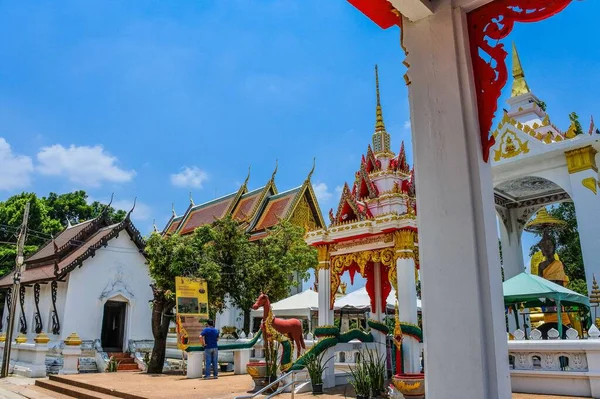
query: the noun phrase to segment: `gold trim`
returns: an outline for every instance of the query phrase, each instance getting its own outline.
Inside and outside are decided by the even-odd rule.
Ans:
[[[520,154],[527,154],[529,151],[528,145],[529,141],[524,141],[520,140],[514,132],[508,130],[500,137],[500,143],[497,150],[494,151],[494,161],[499,161],[502,159],[506,159],[514,157]]]
[[[587,188],[595,194],[593,195],[597,195],[597,182],[595,178],[593,177],[589,177],[582,180],[582,185]]]
[[[593,146],[589,145],[588,146],[564,152],[566,156],[567,162],[567,166],[569,174],[573,174],[582,171],[590,169],[594,170],[595,172],[599,172],[595,161],[595,157],[597,153],[597,151]]]
[[[15,341],[17,344],[24,343],[27,341],[27,337],[22,333],[16,337]]]
[[[42,333],[38,334],[34,339],[35,342],[39,344],[44,344],[49,342],[50,340],[50,339],[47,334],[46,335],[43,331]]]

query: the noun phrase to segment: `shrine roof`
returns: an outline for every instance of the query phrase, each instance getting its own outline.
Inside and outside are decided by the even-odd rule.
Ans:
[[[30,263],[28,259],[25,263],[25,269],[21,277],[21,284],[28,284],[61,279],[77,267],[82,265],[85,260],[94,255],[97,250],[105,249],[111,239],[116,238],[121,231],[125,230],[142,253],[145,243],[140,233],[130,220],[130,212],[123,221],[107,226],[103,223],[103,216],[86,223],[88,230],[84,239],[82,235],[83,229],[79,230],[81,234],[73,236],[60,247],[55,247],[60,250],[56,252],[53,242],[48,243],[52,249],[52,255],[47,260]],[[0,279],[0,288],[6,288],[13,285],[13,272],[10,271]]]
[[[92,223],[96,219],[90,219],[92,220],[85,221],[70,227],[68,227],[61,232],[54,238],[54,242],[59,248],[66,244],[84,229]],[[27,258],[27,261],[38,261],[50,257],[54,257],[54,245],[51,239],[40,249],[31,256]]]
[[[218,219],[223,218],[231,207],[232,203],[239,192],[237,191],[227,195],[199,205],[192,206],[189,210],[177,231],[180,234],[186,234],[192,232],[197,228],[211,223]]]
[[[267,201],[266,205],[264,206],[263,211],[258,214],[258,219],[251,231],[259,231],[267,229],[276,225],[280,219],[284,219],[288,214],[289,210],[298,194],[304,186],[300,186],[284,192],[270,196]]]
[[[183,218],[183,216],[179,216],[172,219],[167,228],[166,231],[167,234],[172,234],[176,232]]]

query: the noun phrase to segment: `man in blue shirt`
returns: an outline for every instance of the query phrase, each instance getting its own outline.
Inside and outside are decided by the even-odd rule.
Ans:
[[[213,320],[207,320],[207,325],[200,334],[203,345],[205,349],[205,372],[204,379],[208,379],[210,376],[210,370],[212,366],[214,380],[218,378],[218,345],[217,345],[219,334],[219,330],[215,328]]]

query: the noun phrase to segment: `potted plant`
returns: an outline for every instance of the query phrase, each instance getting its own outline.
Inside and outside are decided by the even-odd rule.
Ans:
[[[375,352],[368,350],[361,355],[361,359],[364,359],[364,366],[366,369],[369,379],[369,383],[373,397],[379,397],[383,395],[386,390],[386,386],[385,385],[387,369],[384,357],[380,356]]]
[[[326,352],[323,352],[318,356],[312,353],[308,353],[306,356],[306,368],[310,378],[312,386],[312,394],[323,394],[323,382],[322,377],[323,373],[327,367],[325,365],[332,357],[323,362],[323,359]]]
[[[108,363],[107,362],[106,372],[117,372],[120,362],[117,361],[114,356],[111,356]]]
[[[270,384],[278,378],[279,364],[279,348],[280,346],[279,342],[266,340],[265,343],[265,361],[266,367],[265,386]],[[275,392],[277,385],[269,390],[270,393]]]
[[[354,389],[355,393],[357,399],[369,399],[371,392],[371,387],[369,377],[368,369],[362,359],[362,355],[354,367],[350,367],[350,383]]]

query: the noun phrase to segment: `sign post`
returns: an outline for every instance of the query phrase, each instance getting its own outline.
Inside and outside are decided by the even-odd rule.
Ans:
[[[176,317],[178,344],[179,349],[184,350],[191,345],[200,345],[200,335],[209,317],[208,308],[208,293],[207,282],[202,279],[183,277],[176,277]]]

